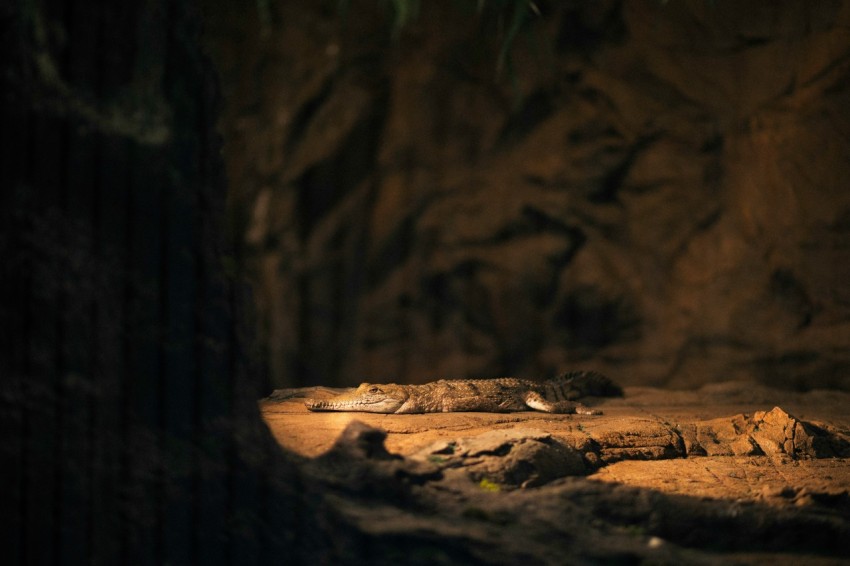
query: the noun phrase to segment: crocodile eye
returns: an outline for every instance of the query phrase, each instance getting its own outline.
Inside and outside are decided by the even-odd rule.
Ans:
[[[379,387],[375,386],[372,386],[368,388],[367,392],[370,393],[377,393],[381,391]]]

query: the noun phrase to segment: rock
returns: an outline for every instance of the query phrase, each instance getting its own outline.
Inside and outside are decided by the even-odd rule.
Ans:
[[[411,455],[414,460],[431,462],[443,467],[459,467],[464,469],[475,482],[485,480],[501,486],[526,488],[539,486],[563,477],[584,474],[586,470],[581,454],[567,445],[558,441],[550,434],[539,430],[518,428],[492,431],[473,437],[463,437],[450,442],[438,442]]]
[[[850,11],[840,2],[647,3],[554,2],[539,19],[556,73],[538,72],[523,42],[515,42],[516,80],[491,80],[500,48],[467,12],[427,2],[392,50],[385,47],[386,18],[370,9],[351,8],[346,32],[339,32],[338,15],[309,0],[281,2],[270,41],[256,41],[255,14],[217,3],[206,36],[229,101],[221,122],[231,186],[232,224],[243,227],[241,251],[254,285],[264,361],[274,388],[313,383],[350,387],[356,380],[422,382],[439,378],[512,374],[542,377],[591,358],[625,385],[665,385],[694,390],[719,378],[756,381],[789,389],[850,388],[850,285],[850,191],[844,190],[850,158],[850,109],[844,57],[850,48]]]
[[[764,454],[776,459],[824,458],[850,454],[850,443],[842,432],[812,423],[800,421],[779,406],[769,411],[757,411],[750,417],[744,414],[694,423],[681,427],[680,432],[688,455],[725,456],[755,456]]]
[[[767,457],[751,437],[757,427],[772,438],[808,438],[804,446],[846,447],[847,413],[842,395],[819,396],[817,405],[806,405],[807,394],[772,391],[768,398],[784,398],[783,405],[769,411],[754,411],[747,388],[724,387],[727,406],[708,405],[700,395],[678,397],[680,405],[672,405],[670,392],[645,388],[603,405],[604,415],[589,417],[532,413],[441,413],[414,415],[308,413],[298,395],[260,405],[275,435],[294,449],[324,445],[324,453],[300,463],[299,484],[320,528],[333,533],[332,543],[309,549],[309,559],[329,563],[363,564],[558,563],[831,563],[846,556],[850,539],[850,466],[845,458],[824,457],[792,459],[786,452]],[[808,417],[830,421],[828,425],[791,416],[804,406]],[[716,455],[695,456],[710,441]],[[312,544],[312,531],[298,544]]]
[[[779,407],[775,407],[770,412],[755,412],[751,422],[750,433],[754,441],[769,455],[773,456],[784,454],[794,459],[803,458],[818,458],[836,456],[835,451],[831,448],[830,435],[823,429],[807,423],[800,421]]]
[[[686,456],[703,456],[707,455],[707,452],[698,439],[697,424],[688,423],[677,428],[678,433],[682,439],[685,449]]]
[[[695,424],[697,440],[707,456],[741,456],[763,454],[758,446],[745,433],[747,425],[746,415],[742,414],[727,418],[716,419]]]
[[[362,460],[366,459],[379,460],[396,460],[402,457],[398,455],[389,453],[383,444],[387,436],[386,431],[370,426],[356,420],[350,422],[328,452],[319,457],[320,460],[328,461],[341,460]]]
[[[765,412],[760,411],[755,413],[751,422],[750,433],[755,442],[769,455],[785,454],[795,459],[802,458],[822,458],[848,455],[850,446],[840,433],[813,424],[800,421],[779,407],[774,407],[771,411]]]
[[[773,457],[781,454],[785,454],[793,457],[797,456],[793,439],[797,421],[790,415],[778,406],[768,412],[757,411],[751,420],[750,433],[753,439],[766,454]]]
[[[304,471],[313,478],[347,492],[380,499],[402,500],[410,496],[409,487],[438,479],[442,476],[439,468],[430,463],[411,460],[387,451],[384,445],[387,433],[382,430],[357,421],[351,421],[328,451],[305,464]]]
[[[631,419],[625,427],[624,422],[615,420],[589,424],[585,429],[590,438],[594,440],[598,447],[598,453],[602,463],[608,464],[625,459],[634,459],[651,460],[683,457],[686,451],[683,440],[669,424],[643,419]]]

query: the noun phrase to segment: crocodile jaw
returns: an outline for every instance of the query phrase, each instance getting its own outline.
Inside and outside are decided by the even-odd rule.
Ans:
[[[395,384],[378,385],[363,383],[354,391],[346,392],[327,400],[321,400],[309,399],[305,401],[306,407],[312,411],[352,411],[382,413],[394,413],[407,401],[408,395],[404,388]]]

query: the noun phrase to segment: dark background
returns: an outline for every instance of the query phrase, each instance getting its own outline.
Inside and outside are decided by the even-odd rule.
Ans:
[[[215,123],[219,101],[214,70],[199,48],[200,15],[190,1],[19,1],[4,3],[0,13],[0,50],[3,54],[0,117],[0,282],[2,286],[0,357],[0,515],[4,564],[250,564],[268,560],[272,548],[285,543],[294,560],[299,559],[292,520],[310,521],[292,505],[279,504],[297,485],[259,417],[256,402],[262,395],[257,371],[252,368],[248,287],[226,260],[232,255],[225,232],[225,180]]]
[[[221,119],[232,221],[257,303],[261,359],[271,387],[375,381],[423,382],[441,377],[524,375],[537,378],[582,366],[604,371],[624,383],[690,387],[718,380],[753,380],[786,388],[850,387],[850,187],[849,15],[847,2],[642,1],[536,2],[539,15],[525,2],[441,2],[400,2],[420,9],[399,29],[394,3],[355,1],[341,15],[334,2],[271,2],[268,12],[235,4],[205,2],[205,42],[220,74],[225,103]]]
[[[511,3],[426,2],[411,21],[398,17],[406,2],[372,3],[279,2],[16,0],[1,7],[0,195],[2,515],[3,557],[11,563],[258,563],[329,546],[314,497],[300,490],[296,465],[270,440],[255,403],[273,387],[510,374],[541,376],[583,365],[606,371],[623,384],[690,386],[716,380],[751,379],[793,388],[848,387],[850,198],[846,185],[850,149],[849,8],[847,2],[565,2]]]

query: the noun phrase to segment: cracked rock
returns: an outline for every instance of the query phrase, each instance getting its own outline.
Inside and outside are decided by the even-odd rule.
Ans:
[[[619,421],[600,423],[592,427],[588,432],[589,436],[599,445],[599,455],[604,465],[623,460],[637,459],[642,460],[655,460],[682,457],[685,453],[685,445],[682,438],[675,430],[667,424],[647,420],[643,421],[635,421],[636,428],[623,427]]]
[[[779,407],[774,407],[770,412],[758,411],[752,417],[749,432],[752,438],[768,456],[786,455],[796,459],[801,458],[822,458],[846,455],[848,451],[848,443],[841,435],[813,424],[799,420]]]
[[[504,487],[536,487],[566,476],[583,475],[586,469],[582,454],[552,437],[549,433],[532,429],[513,429],[509,430],[496,430],[473,437],[462,438],[449,442],[441,441],[433,444],[412,455],[413,459],[434,463],[442,467],[456,467],[464,469],[475,482],[485,480]]]

